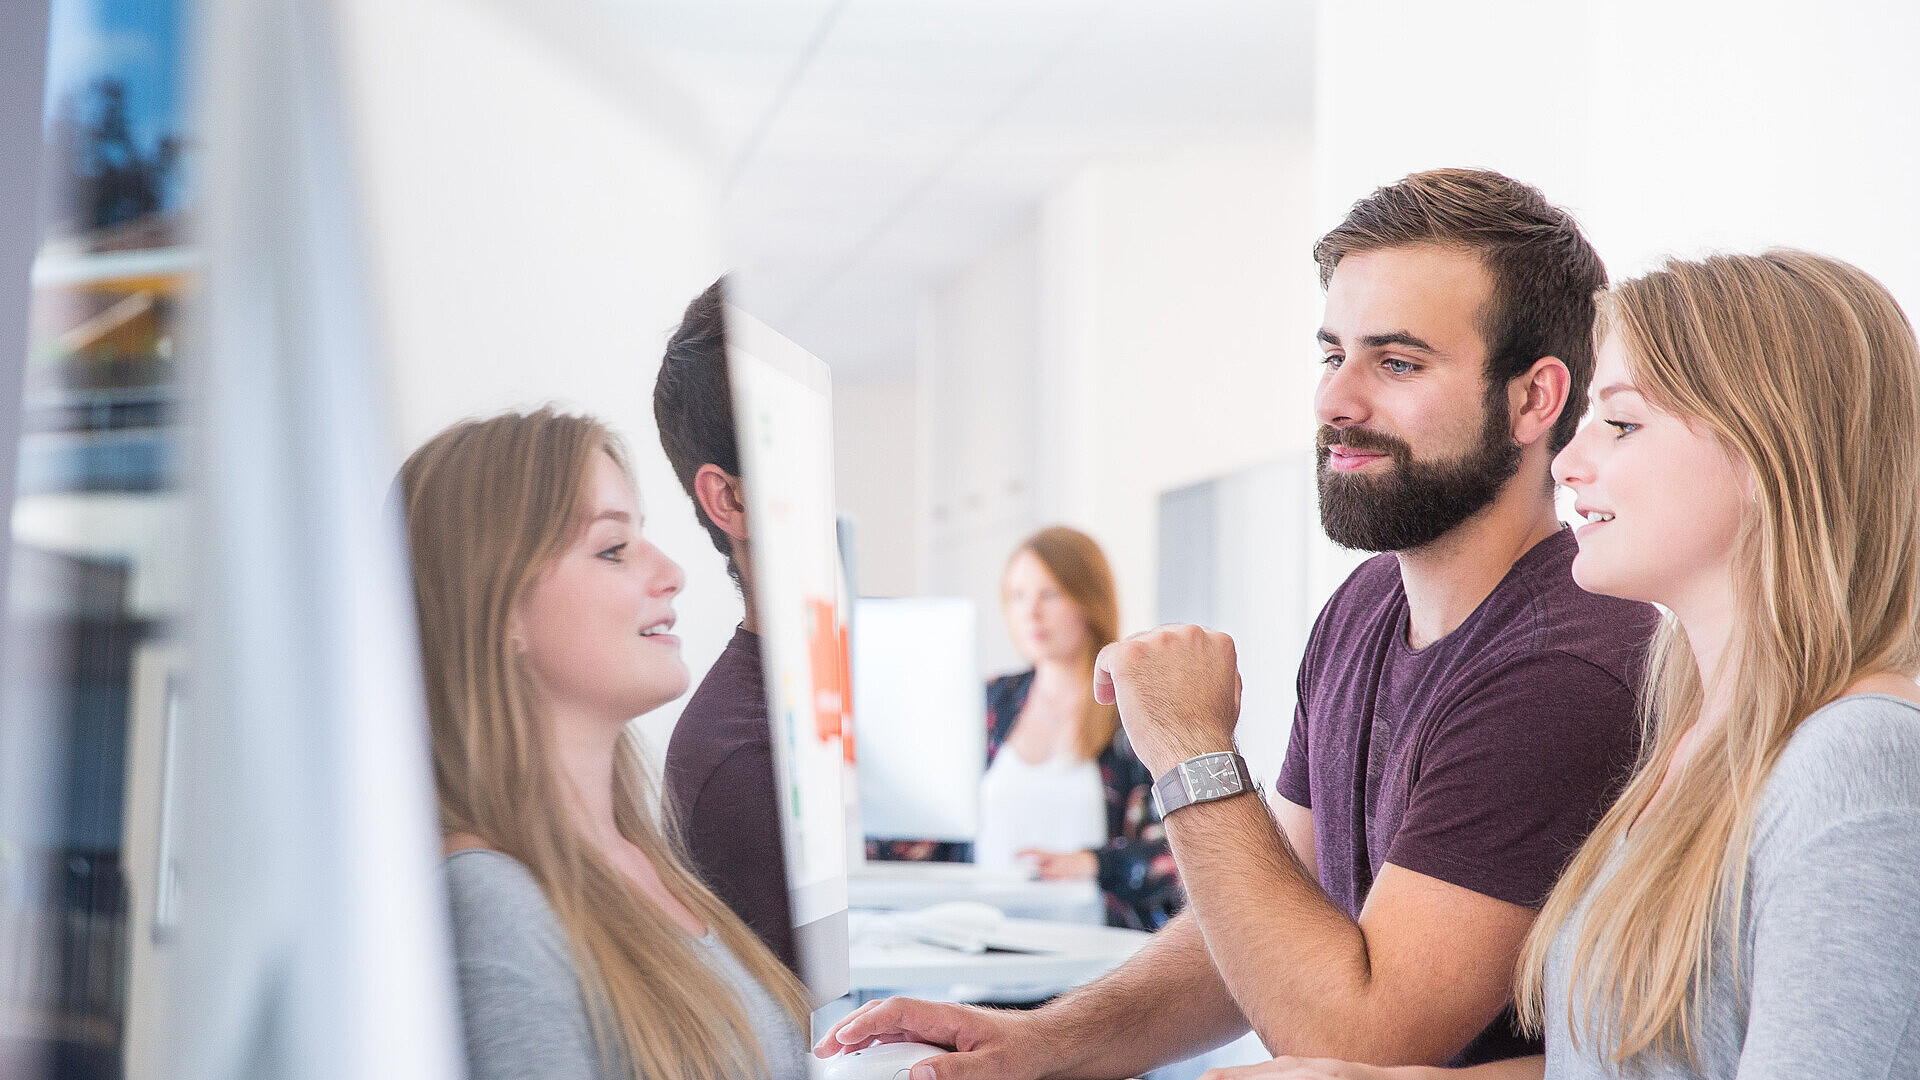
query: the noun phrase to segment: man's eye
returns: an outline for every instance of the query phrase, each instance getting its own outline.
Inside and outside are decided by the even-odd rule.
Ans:
[[[598,557],[613,562],[622,562],[622,553],[628,545],[623,542],[612,546],[598,553]]]
[[[1406,360],[1397,358],[1389,358],[1383,361],[1383,365],[1395,375],[1407,375],[1418,369],[1414,364]]]
[[[1341,365],[1343,358],[1340,354],[1324,354],[1321,359],[1321,364],[1331,370],[1337,370]]]
[[[1616,439],[1623,438],[1639,428],[1638,423],[1611,420],[1602,421],[1617,430]]]

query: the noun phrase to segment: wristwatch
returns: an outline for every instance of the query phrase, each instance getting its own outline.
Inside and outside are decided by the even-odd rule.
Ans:
[[[1154,785],[1153,794],[1156,808],[1163,819],[1174,811],[1191,804],[1216,800],[1255,790],[1255,785],[1244,759],[1239,753],[1230,751],[1204,754],[1179,763],[1158,779]]]

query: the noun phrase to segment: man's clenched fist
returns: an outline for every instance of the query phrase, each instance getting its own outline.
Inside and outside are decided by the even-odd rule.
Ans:
[[[1239,715],[1241,684],[1232,637],[1193,625],[1166,624],[1107,645],[1096,658],[1094,693],[1099,703],[1118,703],[1120,717],[1135,753],[1155,776],[1193,756],[1231,749]]]

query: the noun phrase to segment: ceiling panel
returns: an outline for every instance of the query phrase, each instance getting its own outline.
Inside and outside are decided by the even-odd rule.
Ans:
[[[603,0],[630,22],[666,71],[704,101],[728,167],[723,223],[759,315],[828,361],[842,377],[887,378],[912,371],[915,315],[920,298],[1034,215],[1046,194],[1085,162],[1103,157],[1159,151],[1193,140],[1267,132],[1284,139],[1310,123],[1312,0],[946,0]]]

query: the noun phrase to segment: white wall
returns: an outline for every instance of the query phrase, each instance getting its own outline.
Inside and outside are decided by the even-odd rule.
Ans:
[[[988,671],[1019,665],[997,616],[997,576],[1011,547],[1036,527],[1058,521],[1085,529],[1106,548],[1118,578],[1126,630],[1156,622],[1157,502],[1162,491],[1298,450],[1311,439],[1310,392],[1317,373],[1311,335],[1318,303],[1310,259],[1310,156],[1303,136],[1296,140],[1213,142],[1159,155],[1099,162],[1081,171],[1049,196],[1036,221],[966,267],[923,308],[920,380],[925,405],[925,592],[973,596],[982,608],[982,660]]]
[[[1791,244],[1846,258],[1879,276],[1911,312],[1920,306],[1920,207],[1912,195],[1920,163],[1920,69],[1909,54],[1920,33],[1920,7],[1891,0],[1851,0],[1819,5],[1668,0],[1588,0],[1564,4],[1359,0],[1321,6],[1316,94],[1320,224],[1329,226],[1350,202],[1408,172],[1443,165],[1485,165],[1533,183],[1580,218],[1616,278],[1646,270],[1663,254]],[[1391,78],[1368,77],[1384,57],[1420,57],[1420,64]]]
[[[910,596],[919,594],[919,518],[917,509],[921,464],[919,424],[920,400],[917,380],[910,378],[841,383],[834,386],[835,489],[842,513],[850,515],[855,521],[858,590],[866,596]]]
[[[1597,98],[1618,88],[1593,85],[1586,0],[1552,3],[1507,0],[1416,2],[1397,0],[1320,3],[1316,24],[1318,42],[1315,83],[1316,223],[1322,231],[1333,226],[1352,202],[1408,173],[1442,165],[1488,167],[1522,177],[1577,213],[1586,203],[1590,185],[1589,109]]]
[[[1035,389],[1035,372],[1041,363],[1038,335],[1041,246],[1034,229],[1023,228],[972,263],[926,301],[922,309],[917,379],[922,397],[922,442],[924,458],[920,496],[920,586],[923,594],[972,597],[978,609],[979,659],[984,673],[1016,670],[1024,666],[1008,638],[999,615],[998,578],[1009,552],[1041,523],[1035,500],[1037,431],[1052,419]]]
[[[1590,0],[1595,75],[1590,161],[1595,181],[1589,225],[1615,276],[1643,271],[1662,253],[1696,254],[1704,248],[1796,246],[1848,259],[1882,279],[1913,317],[1920,304],[1920,67],[1912,55],[1920,37],[1920,6],[1903,0],[1840,0],[1823,4],[1671,2]]]
[[[1041,427],[1038,468],[1045,481],[1041,513],[1086,527],[1106,546],[1122,591],[1124,621],[1133,629],[1156,622],[1156,510],[1160,492],[1308,446],[1313,429],[1310,402],[1318,355],[1311,336],[1318,315],[1310,248],[1310,152],[1303,141],[1200,146],[1162,157],[1094,166],[1054,198],[1045,211],[1040,385],[1047,397],[1042,415],[1067,412],[1070,424]]]
[[[688,570],[677,631],[696,679],[719,653],[741,613],[737,594],[661,452],[651,412],[651,390],[662,349],[684,307],[720,270],[710,163],[697,135],[698,110],[675,88],[653,78],[632,34],[593,5],[571,0],[413,0],[404,4],[346,0],[347,56],[354,76],[357,134],[364,147],[375,278],[391,368],[400,449],[405,453],[454,420],[551,402],[593,413],[611,424],[630,444],[652,538]],[[657,758],[681,704],[676,701],[643,720]]]

